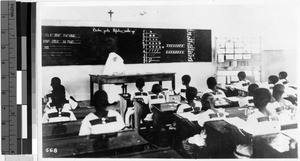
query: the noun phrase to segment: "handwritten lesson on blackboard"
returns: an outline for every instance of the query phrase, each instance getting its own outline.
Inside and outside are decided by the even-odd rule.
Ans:
[[[187,29],[168,29],[146,28],[132,28],[110,27],[79,27],[57,26],[42,26],[42,66],[69,65],[104,65],[110,52],[115,52],[123,58],[125,64],[152,63],[190,62],[211,62],[212,57],[211,38],[211,30]]]

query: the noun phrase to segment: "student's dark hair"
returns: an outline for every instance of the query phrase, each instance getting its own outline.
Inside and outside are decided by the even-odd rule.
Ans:
[[[109,104],[108,100],[108,96],[106,92],[103,90],[99,90],[94,93],[93,101],[96,111],[98,111],[105,110],[106,108]]]
[[[188,75],[183,75],[182,77],[182,81],[184,85],[188,85],[190,83],[191,79],[192,78]]]
[[[282,97],[283,94],[285,89],[284,85],[280,84],[276,84],[273,88],[273,93],[272,94],[274,98],[278,101],[279,98]]]
[[[248,96],[253,96],[253,93],[255,89],[259,88],[259,86],[257,84],[253,83],[249,85],[248,88]]]
[[[201,99],[202,107],[201,111],[202,110],[205,111],[211,108],[210,105],[209,101],[207,100],[210,96],[214,96],[210,93],[207,93],[203,94],[203,95]]]
[[[259,88],[255,90],[254,89],[253,98],[255,107],[259,109],[266,107],[266,105],[270,102],[271,98],[271,95],[269,90],[265,88]]]
[[[197,95],[198,92],[196,88],[194,87],[188,87],[186,90],[186,96],[187,100],[194,100],[194,99]]]
[[[288,75],[287,72],[283,71],[282,70],[279,74],[279,79],[286,79]]]
[[[268,80],[270,84],[276,84],[279,80],[279,79],[276,75],[272,75],[268,77]]]
[[[237,76],[239,77],[237,78],[245,79],[246,77],[246,73],[244,71],[240,71]]]
[[[153,94],[157,94],[160,93],[162,90],[162,88],[160,84],[154,84],[152,87],[151,92],[155,93]]]
[[[57,77],[53,77],[51,80],[51,84],[49,85],[53,86],[57,86],[61,85],[61,82],[60,78]]]
[[[217,82],[215,78],[216,77],[209,77],[207,80],[207,84],[208,88],[213,90],[217,84]]]
[[[136,87],[139,88],[143,88],[145,86],[145,82],[143,78],[138,78],[136,81]]]

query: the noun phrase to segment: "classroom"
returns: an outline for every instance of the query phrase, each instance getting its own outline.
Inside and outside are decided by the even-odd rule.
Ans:
[[[276,3],[200,3],[194,1],[184,2],[157,1],[157,3],[146,1],[134,1],[134,3],[102,1],[85,3],[79,2],[42,2],[37,4],[37,53],[37,78],[38,86],[37,101],[40,108],[36,108],[41,132],[43,158],[182,158],[186,159],[271,158],[298,158],[298,144],[297,75],[297,20],[297,7],[291,3],[280,2]]]

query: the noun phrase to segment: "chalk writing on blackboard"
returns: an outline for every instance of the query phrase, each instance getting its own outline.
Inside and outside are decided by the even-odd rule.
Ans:
[[[94,31],[92,32],[98,32],[106,34],[107,33],[116,33],[114,34],[123,33],[129,33],[134,34],[136,31],[133,29],[128,29],[130,28],[124,29],[114,28],[110,29],[106,28],[108,29],[95,28],[95,26],[92,30]]]
[[[42,66],[61,65],[88,65],[105,64],[107,57],[110,52],[115,52],[123,58],[125,64],[146,63],[158,63],[181,62],[207,62],[211,61],[211,30],[181,29],[169,29],[147,28],[133,28],[111,27],[92,27],[58,26],[42,26]]]

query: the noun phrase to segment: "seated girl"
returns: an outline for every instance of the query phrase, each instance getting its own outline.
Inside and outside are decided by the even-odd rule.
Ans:
[[[53,92],[53,90],[59,86],[61,86],[61,82],[60,78],[56,77],[53,77],[51,80],[51,84],[50,84],[51,86],[48,93],[44,98],[44,102],[46,103],[46,108],[45,106],[44,112],[45,112],[50,109],[50,104],[52,100],[51,101],[51,96]],[[65,99],[66,101],[64,105],[63,106],[64,109],[69,109],[67,110],[75,109],[78,105],[78,104],[72,96],[70,96],[70,95],[65,89]]]
[[[82,122],[79,133],[80,136],[83,135],[98,134],[116,132],[124,128],[125,127],[124,122],[121,115],[116,111],[114,110],[106,110],[107,107],[109,103],[107,93],[103,90],[99,90],[95,92],[93,100],[95,107],[96,111],[97,112],[88,114],[82,121]]]
[[[133,98],[133,105],[136,100],[138,102],[142,105],[140,106],[135,106],[139,109],[136,109],[139,116],[140,120],[143,120],[150,111],[149,106],[149,93],[143,91],[143,87],[145,86],[145,82],[144,79],[140,78],[136,80],[136,87],[138,90],[138,92],[135,92]],[[125,115],[125,124],[127,125],[131,124],[132,127],[134,111],[135,110],[134,107],[128,107],[127,111]]]
[[[226,97],[225,93],[221,90],[217,88],[217,82],[215,77],[209,77],[207,80],[207,87],[210,89],[204,92],[205,93],[211,93],[215,96],[224,98],[225,97]]]
[[[53,88],[52,93],[47,95],[49,101],[48,101],[47,105],[47,109],[43,115],[43,123],[53,122],[72,121],[76,120],[76,118],[72,111],[68,110],[70,109],[65,107],[68,107],[66,106],[68,101],[65,98],[65,90],[64,86],[60,85],[56,86],[53,86]]]
[[[283,94],[285,93],[285,86],[281,84],[276,84],[273,88],[273,99],[271,105],[270,103],[270,108],[274,108],[279,115],[286,114],[288,113],[286,112],[294,111],[296,108],[291,102],[283,98]]]
[[[221,118],[225,116],[225,111],[224,111],[221,109],[216,109],[214,103],[215,100],[212,94],[210,93],[206,93],[202,96],[201,101],[202,105],[201,112],[197,115],[199,119],[198,120],[198,124],[203,128],[200,133],[201,134],[197,134],[192,137],[189,138],[185,141],[183,141],[183,144],[186,144],[187,141],[190,144],[195,144],[198,146],[204,146],[206,145],[206,141],[205,140],[207,135],[206,134],[206,129],[202,127],[204,127],[204,123],[211,120],[214,120],[223,119]]]
[[[152,120],[153,113],[152,112],[153,104],[158,104],[167,102],[166,101],[165,96],[162,92],[162,88],[160,84],[154,84],[152,87],[151,91],[149,93],[149,112],[151,113],[148,113],[145,119],[145,120],[149,121],[153,121]]]
[[[259,86],[257,84],[253,83],[248,86],[248,91],[247,96],[243,98],[238,101],[239,107],[243,107],[254,106],[253,101],[253,93],[255,89],[259,88]]]
[[[187,103],[184,103],[179,106],[177,110],[177,113],[190,112],[196,112],[196,113],[200,112],[202,105],[199,101],[195,101],[195,99],[197,95],[198,92],[196,88],[194,87],[188,87],[186,90],[186,97]]]
[[[280,131],[280,125],[278,121],[278,115],[267,108],[267,104],[269,103],[271,99],[271,95],[268,89],[263,88],[259,88],[254,91],[253,95],[253,99],[255,107],[253,111],[248,117],[246,123],[247,127],[243,128],[243,130],[250,134],[254,135],[260,135],[272,133],[276,133]],[[244,158],[250,158],[253,152],[250,140],[248,143],[245,143],[237,145],[236,150],[234,153],[237,157]]]

